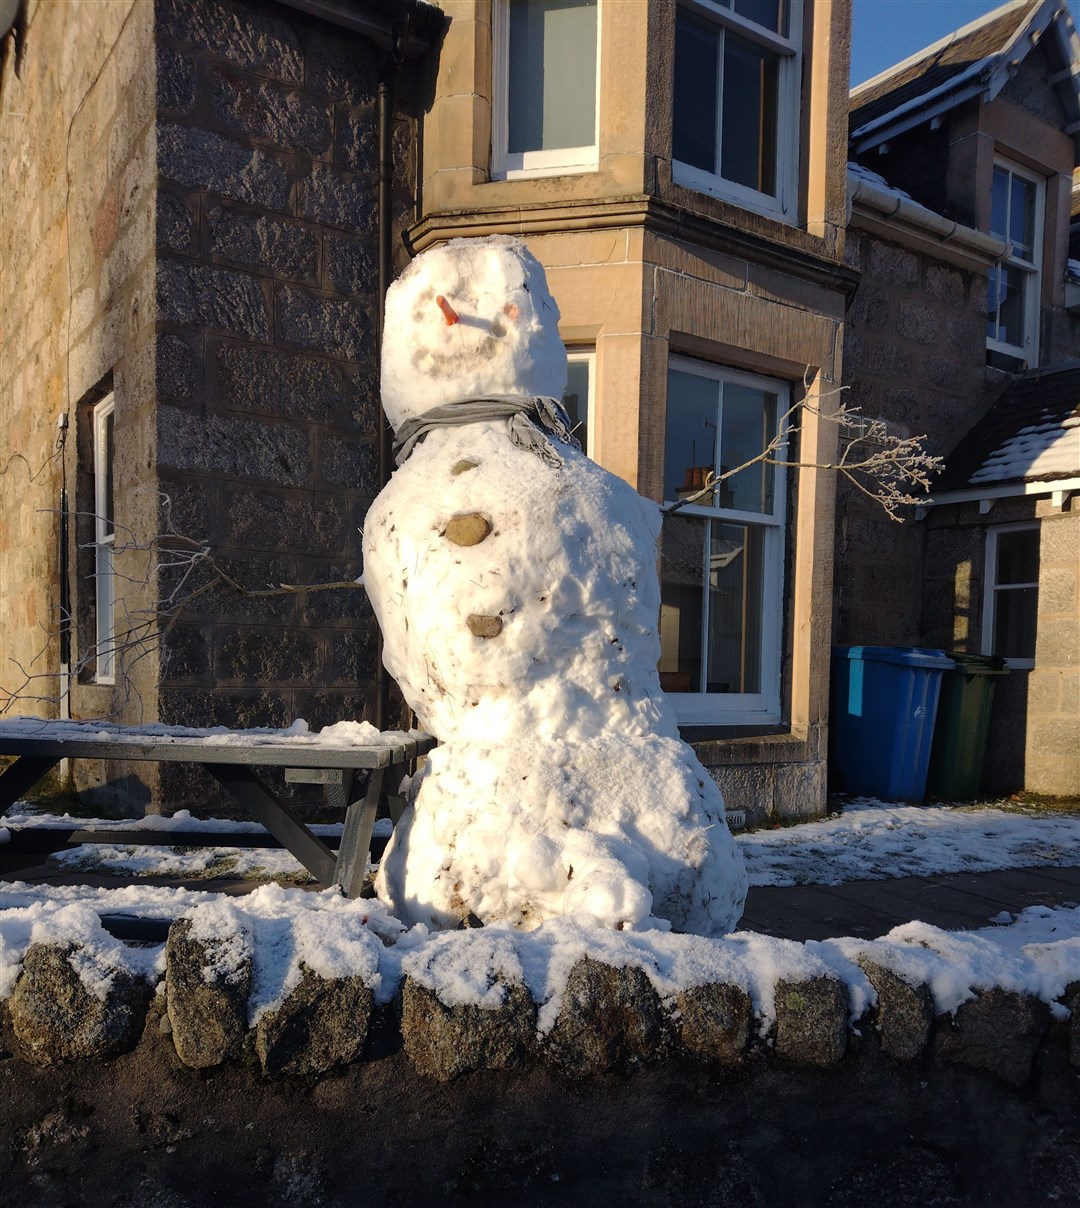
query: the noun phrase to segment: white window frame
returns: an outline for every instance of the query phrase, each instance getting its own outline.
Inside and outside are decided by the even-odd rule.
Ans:
[[[107,418],[115,412],[115,394],[110,393],[94,407],[92,418],[94,504],[95,667],[94,680],[100,684],[115,684],[115,572],[114,567],[115,525],[110,526],[109,520],[113,515],[113,501],[108,498],[108,487],[110,462],[115,463],[115,450],[109,447]]]
[[[509,0],[494,0],[492,15],[492,180],[587,173],[598,170],[601,93],[600,89],[602,10],[606,0],[597,0],[596,79],[594,139],[590,145],[571,148],[557,148],[512,154],[508,151],[509,133]]]
[[[784,570],[788,527],[787,508],[787,475],[784,466],[774,466],[773,511],[768,514],[694,504],[684,505],[677,514],[758,526],[766,529],[761,627],[761,690],[757,693],[688,693],[666,692],[681,726],[773,725],[781,721],[781,677],[784,601]],[[671,356],[668,367],[721,382],[741,384],[776,394],[778,423],[791,411],[791,385],[785,381],[718,366],[693,359]],[[707,667],[708,597],[703,578],[702,667]],[[722,400],[717,411],[722,424]]]
[[[997,571],[998,537],[1002,534],[1026,531],[1034,533],[1039,541],[1041,528],[1038,522],[1024,522],[990,527],[986,533],[984,560],[981,653],[988,656],[993,654],[997,596],[998,592],[1034,588],[1038,591],[1040,582],[1010,584],[1002,586],[997,585]],[[1032,658],[1006,658],[1006,665],[1012,669],[1034,669],[1036,659]]]
[[[1015,358],[1022,362],[1022,368],[1030,369],[1038,366],[1042,271],[1042,262],[1044,254],[1045,179],[1002,156],[995,156],[993,165],[1035,186],[1035,200],[1032,249],[1033,259],[1029,261],[1015,255],[1011,242],[1000,264],[1024,275],[1024,314],[1026,339],[1024,345],[1013,345],[987,336],[986,343],[987,350]],[[988,303],[993,281],[992,269],[988,284]]]
[[[799,143],[800,133],[803,0],[790,0],[789,30],[786,37],[742,17],[715,0],[678,0],[678,6],[780,55],[777,88],[777,139],[776,194],[770,195],[677,160],[672,158],[672,172],[675,183],[793,223],[797,220]],[[722,80],[717,93],[717,112],[714,119],[714,134],[721,128]],[[671,110],[674,116],[674,94]]]
[[[588,388],[587,413],[585,419],[587,431],[587,447],[583,445],[583,451],[594,460],[595,430],[594,422],[596,410],[595,388],[596,374],[596,354],[594,348],[577,347],[571,346],[567,348],[567,363],[586,364],[588,371]]]

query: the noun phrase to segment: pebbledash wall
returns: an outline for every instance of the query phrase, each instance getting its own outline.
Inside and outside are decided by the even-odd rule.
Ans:
[[[58,499],[63,482],[78,516],[70,536],[76,663],[83,663],[70,689],[71,715],[198,725],[282,725],[301,715],[314,726],[373,713],[375,624],[360,589],[252,598],[223,585],[205,591],[210,573],[189,563],[190,542],[205,544],[241,588],[354,580],[361,570],[359,529],[378,486],[376,86],[385,53],[365,38],[284,7],[213,0],[137,0],[106,5],[29,4],[17,57],[11,37],[3,70],[4,252],[2,414],[12,456],[0,478],[3,688],[19,691],[18,666],[44,676],[24,689],[16,711],[56,715],[59,680],[56,642],[40,653],[58,618]],[[156,613],[144,656],[122,655],[115,686],[95,682],[94,640],[91,410],[111,389],[115,399],[115,505],[120,545],[159,541],[155,552],[117,554],[117,625],[146,610]],[[180,771],[78,763],[79,788],[100,785],[129,808],[183,805],[206,788]],[[409,216],[416,121],[407,116],[409,65],[397,72],[393,202],[399,226]],[[68,418],[67,448],[51,460],[59,415]]]

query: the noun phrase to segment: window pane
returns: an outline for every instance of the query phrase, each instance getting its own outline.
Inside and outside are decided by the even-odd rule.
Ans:
[[[1023,347],[1026,340],[1025,291],[1028,275],[1020,270],[1005,266],[999,266],[998,288],[999,302],[996,339],[1018,347]]]
[[[787,5],[779,0],[734,0],[734,11],[739,15],[762,26],[787,36]]]
[[[681,9],[677,11],[674,77],[673,159],[711,173],[716,173],[716,145],[717,73],[719,36],[716,30],[690,18]]]
[[[719,386],[715,380],[671,368],[668,377],[668,390],[665,450],[664,498],[670,501],[685,498],[701,488],[707,472],[714,470],[718,416]],[[710,506],[715,500],[709,495],[695,502]]]
[[[722,424],[720,448],[721,472],[742,465],[763,452],[775,433],[777,420],[777,395],[754,387],[729,382],[724,384],[722,398]],[[775,471],[773,466],[758,462],[719,484],[717,506],[743,511],[772,513]]]
[[[660,628],[661,656],[659,666],[662,688],[672,692],[702,692],[701,667],[704,555],[707,524],[705,520],[676,513],[664,518],[660,551],[661,602]]]
[[[588,450],[589,380],[589,359],[569,359],[567,369],[567,387],[562,400],[569,416],[572,433],[579,441],[583,450]]]
[[[721,152],[721,175],[726,179],[766,194],[776,194],[778,60],[776,55],[728,32],[724,38]]]
[[[1037,587],[1026,588],[1006,588],[995,591],[994,654],[1003,658],[1034,659],[1037,612]]]
[[[594,0],[509,0],[509,40],[508,151],[512,153],[589,146],[595,142],[597,8]]]
[[[997,563],[995,581],[997,585],[1037,583],[1039,574],[1039,533],[1037,529],[1009,532],[998,532],[997,537]]]
[[[1009,237],[1014,246],[1013,254],[1030,261],[1033,257],[1034,231],[1035,187],[1032,182],[1013,176],[1011,183],[1011,193],[1009,223]]]
[[[707,691],[719,693],[757,693],[761,684],[761,630],[764,578],[764,531],[757,527],[710,522],[709,565],[709,626]]]
[[[1003,239],[1007,236],[1008,224],[1009,172],[996,166],[993,171],[991,223],[991,233]]]

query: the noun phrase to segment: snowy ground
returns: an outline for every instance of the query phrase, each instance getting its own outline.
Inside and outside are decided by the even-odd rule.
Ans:
[[[1018,813],[996,808],[910,806],[858,798],[846,805],[842,813],[819,822],[737,835],[736,842],[746,863],[751,886],[834,885],[853,880],[873,880],[1050,865],[1080,864],[1080,819],[1072,815]],[[94,870],[132,876],[163,875],[201,877],[216,875],[286,878],[297,884],[307,879],[305,871],[287,852],[270,849],[178,849],[95,845],[57,854],[53,861],[66,871]],[[260,830],[256,824],[198,821],[184,811],[169,819],[158,818],[123,822],[50,816],[26,812],[5,818],[10,825],[77,826],[84,829],[119,829],[152,826],[170,831],[224,829]],[[323,834],[340,833],[340,825],[312,828]]]
[[[1033,993],[1053,1004],[1080,967],[1080,907],[1031,907],[1017,917],[1004,913],[979,932],[948,932],[915,920],[874,941],[846,938],[798,943],[743,931],[715,941],[657,930],[612,932],[581,916],[550,920],[532,933],[497,925],[475,931],[430,934],[422,925],[406,930],[380,902],[342,899],[335,891],[314,892],[266,884],[243,898],[136,885],[116,890],[35,885],[8,883],[1,915],[0,996],[11,992],[26,946],[34,940],[77,939],[84,945],[81,972],[89,985],[100,985],[118,963],[155,978],[163,966],[163,947],[127,948],[102,930],[99,915],[112,913],[154,917],[194,916],[207,935],[233,936],[237,953],[250,949],[256,964],[251,1020],[280,1001],[298,979],[301,960],[329,975],[360,971],[387,1002],[406,973],[435,989],[447,1003],[494,1003],[502,994],[495,978],[523,978],[539,1004],[542,1031],[555,1022],[570,967],[585,954],[614,965],[640,964],[662,996],[669,999],[682,989],[712,981],[733,981],[748,989],[765,1029],[774,1017],[775,981],[830,971],[848,983],[853,1018],[873,1002],[874,992],[855,959],[860,953],[930,987],[939,1011],[950,1011],[980,989],[996,986]],[[993,809],[906,806],[863,800],[849,804],[840,816],[785,829],[747,834],[738,838],[755,885],[834,884],[848,880],[1080,863],[1080,823],[1071,815],[1034,816]],[[64,865],[88,860],[124,873],[208,871],[223,852],[107,848],[66,853]],[[284,873],[297,868],[288,856],[263,850],[234,849],[233,876],[248,862]],[[22,813],[6,820],[14,824],[122,828],[123,824]],[[169,830],[212,828],[212,824],[182,816],[153,823]]]

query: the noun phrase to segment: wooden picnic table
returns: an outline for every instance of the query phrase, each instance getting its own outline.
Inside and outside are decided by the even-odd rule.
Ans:
[[[324,885],[340,885],[347,897],[358,896],[363,885],[377,809],[384,787],[389,791],[392,816],[400,813],[399,787],[402,777],[413,769],[415,759],[433,746],[435,740],[417,731],[383,733],[372,743],[339,742],[269,731],[223,731],[169,732],[170,727],[124,727],[108,724],[15,718],[0,722],[0,756],[17,757],[0,775],[0,816],[63,759],[105,759],[197,764],[203,768]],[[324,785],[330,805],[344,807],[344,827],[337,857],[256,774],[254,768],[282,768],[288,783],[318,783]],[[178,832],[124,830],[124,843],[175,842]],[[224,831],[219,837],[225,846],[230,838]]]

